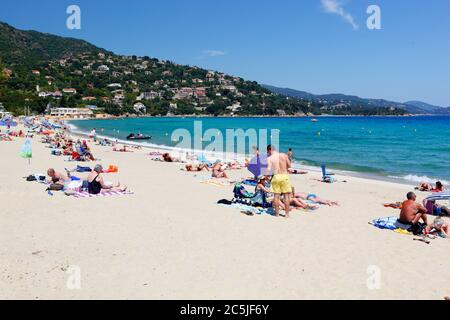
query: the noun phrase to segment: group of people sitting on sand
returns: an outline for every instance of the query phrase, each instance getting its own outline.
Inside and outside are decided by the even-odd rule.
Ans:
[[[414,189],[417,190],[427,192],[432,192],[436,193],[440,192],[444,192],[445,190],[444,186],[441,181],[437,181],[434,187],[432,184],[425,182],[423,182],[417,187]]]
[[[86,140],[82,140],[78,139],[75,141],[66,135],[58,133],[52,136],[49,135],[42,138],[42,143],[46,143],[52,150],[52,155],[57,155],[70,156],[72,161],[95,161],[96,159],[92,153],[90,148],[88,145]]]
[[[1,129],[0,132],[0,141],[13,141],[12,137],[17,137],[21,138],[25,137],[25,132],[24,134],[23,130],[16,131],[12,131],[9,129],[8,129],[4,132],[3,133]]]
[[[318,209],[318,205],[338,206],[339,202],[320,198],[316,195],[302,192],[296,192],[290,183],[291,165],[291,160],[287,154],[277,152],[270,144],[267,148],[268,157],[267,168],[256,180],[248,179],[241,183],[236,184],[234,190],[234,198],[231,203],[235,202],[263,208],[273,207],[276,216],[280,216],[280,211],[285,210],[285,217],[289,217],[291,208],[297,208],[311,210]],[[251,193],[244,189],[243,184],[253,184],[255,181],[255,192]],[[224,199],[218,203],[228,204],[228,200]]]
[[[125,192],[128,187],[121,187],[120,182],[115,185],[105,182],[103,176],[104,170],[101,165],[96,165],[91,172],[89,172],[85,179],[78,179],[76,180],[81,181],[79,189],[84,189],[90,193],[94,195],[109,191],[118,191]],[[48,177],[47,182],[49,185],[49,190],[60,191],[70,189],[70,184],[73,180],[70,170],[69,172],[67,169],[65,174],[57,171],[52,168],[48,168],[47,173]]]
[[[398,227],[412,232],[415,234],[436,234],[445,238],[450,236],[450,230],[448,224],[443,220],[441,216],[436,217],[433,222],[429,222],[429,214],[434,214],[423,205],[415,201],[417,198],[415,192],[409,192],[407,195],[407,199],[401,205],[401,209],[400,216],[398,220]],[[442,215],[446,214],[448,217],[450,214],[450,210],[446,207],[442,207]]]

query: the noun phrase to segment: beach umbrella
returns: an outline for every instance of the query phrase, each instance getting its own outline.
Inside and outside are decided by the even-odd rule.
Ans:
[[[255,177],[257,177],[266,173],[267,165],[267,156],[265,155],[258,155],[253,158],[250,161],[247,168]]]
[[[20,152],[20,156],[23,158],[28,159],[29,164],[30,164],[30,160],[32,157],[32,151],[31,140],[28,138],[27,138],[21,148]]]

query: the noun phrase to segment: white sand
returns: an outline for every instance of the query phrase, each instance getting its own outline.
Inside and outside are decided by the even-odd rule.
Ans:
[[[374,218],[399,214],[397,210],[382,207],[382,203],[400,201],[411,188],[404,185],[352,177],[337,177],[347,183],[324,184],[313,179],[320,176],[315,173],[291,178],[297,190],[340,201],[341,207],[322,207],[314,212],[294,211],[290,220],[268,216],[246,216],[237,210],[218,206],[216,200],[232,197],[232,187],[219,187],[200,183],[193,173],[180,172],[181,164],[154,163],[143,151],[125,154],[112,152],[110,147],[93,146],[94,153],[104,165],[115,164],[119,166],[119,174],[108,176],[111,181],[119,180],[135,191],[134,195],[100,198],[78,199],[57,193],[52,197],[44,193],[45,185],[24,181],[23,177],[32,173],[45,173],[49,166],[61,171],[66,167],[75,167],[76,163],[65,162],[65,157],[54,157],[36,136],[33,142],[34,156],[30,164],[18,155],[23,138],[12,142],[0,142],[0,197],[1,203],[0,298],[5,299],[308,299],[442,299],[450,294],[450,241],[443,239],[432,240],[430,245],[413,240],[412,236],[376,229],[367,223]],[[69,290],[66,284],[70,276],[65,270],[70,266],[79,266],[81,273],[81,289]],[[369,290],[366,284],[369,265],[380,269],[381,288],[377,290]],[[234,178],[247,176],[246,170],[231,171]],[[427,194],[419,194],[420,200]]]

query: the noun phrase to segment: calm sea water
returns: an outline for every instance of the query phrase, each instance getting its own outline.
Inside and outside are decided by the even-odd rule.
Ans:
[[[136,132],[152,136],[151,144],[175,146],[170,137],[173,131],[180,128],[188,129],[192,134],[194,127],[194,121],[202,121],[203,130],[214,128],[220,131],[224,137],[227,129],[280,129],[280,149],[285,152],[289,148],[293,149],[295,161],[308,165],[317,166],[323,163],[334,169],[416,181],[441,179],[450,182],[450,116],[424,116],[422,117],[319,117],[317,123],[308,118],[152,118],[76,121],[70,122],[80,131],[88,132],[93,128],[97,129],[98,134],[124,140],[129,133]]]

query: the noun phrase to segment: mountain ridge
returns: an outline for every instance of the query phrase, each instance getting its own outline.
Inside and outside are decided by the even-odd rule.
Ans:
[[[8,110],[19,113],[29,105],[33,112],[40,113],[53,107],[84,107],[93,104],[103,111],[117,115],[135,113],[144,113],[154,115],[169,115],[174,114],[191,115],[278,115],[282,116],[295,115],[299,116],[327,114],[336,115],[404,115],[406,110],[380,100],[362,100],[357,103],[342,104],[338,107],[329,105],[311,96],[310,102],[300,98],[287,98],[283,95],[274,93],[256,82],[225,74],[225,73],[148,57],[128,56],[118,55],[94,45],[84,40],[63,37],[31,30],[20,30],[0,21],[0,63],[4,62],[5,68],[1,68],[4,75],[0,74],[0,100]],[[332,99],[344,99],[343,95],[336,94]],[[361,98],[354,96],[355,101]],[[415,107],[418,112],[422,109]]]
[[[339,93],[323,94],[314,94],[304,91],[288,88],[277,87],[272,85],[262,84],[263,87],[275,93],[308,101],[315,102],[319,102],[323,103],[331,108],[334,106],[341,104],[354,105],[363,105],[368,107],[375,106],[391,107],[403,109],[410,113],[417,114],[425,114],[429,113],[436,114],[450,114],[450,109],[444,107],[432,105],[421,101],[417,101],[397,102],[384,99],[362,98],[358,96]]]

